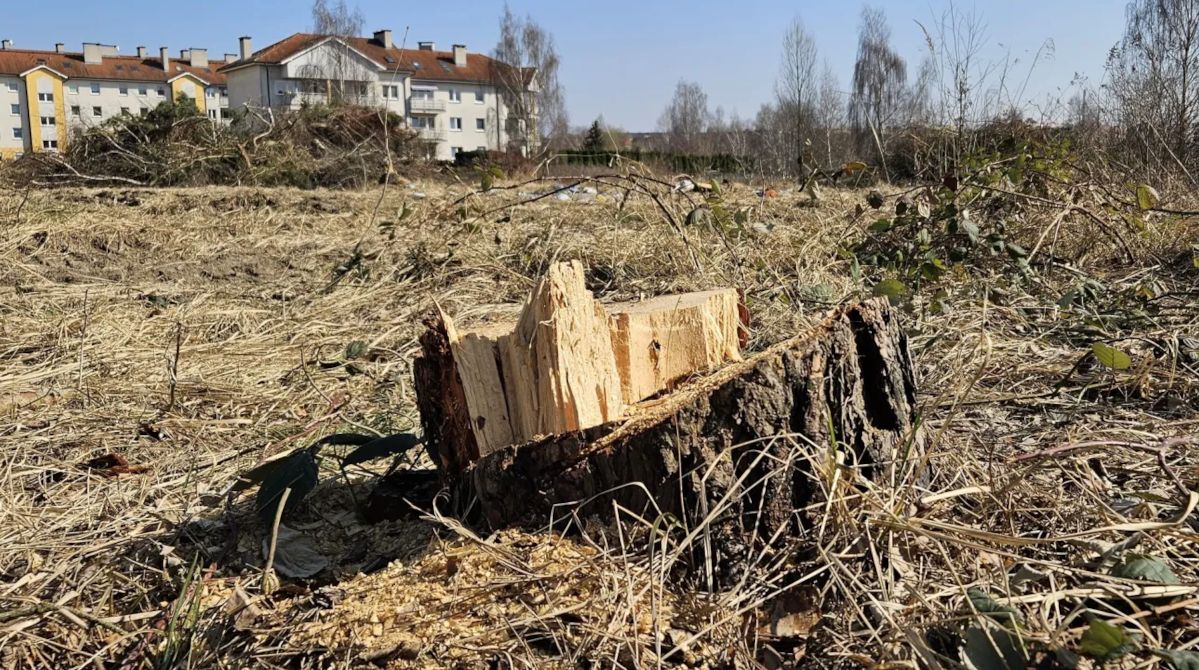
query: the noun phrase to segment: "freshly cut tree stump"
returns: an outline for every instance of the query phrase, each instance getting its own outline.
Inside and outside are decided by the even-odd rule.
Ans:
[[[583,266],[577,262],[554,264],[527,300],[517,321],[462,331],[442,312],[425,321],[428,329],[421,337],[422,353],[415,363],[416,392],[426,443],[437,454],[442,472],[453,475],[483,456],[510,445],[528,442],[539,436],[572,433],[619,420],[629,405],[671,388],[688,377],[740,359],[738,340],[740,324],[739,299],[732,289],[660,297],[642,302],[603,306],[586,290]]]
[[[857,467],[875,480],[923,460],[923,441],[914,416],[915,384],[906,339],[885,298],[839,308],[811,332],[779,344],[751,358],[687,383],[673,393],[630,407],[621,420],[583,430],[564,432],[488,453],[461,474],[454,493],[458,509],[493,527],[533,523],[572,515],[610,517],[618,506],[652,521],[669,512],[690,528],[707,518],[713,536],[709,552],[720,565],[736,564],[764,540],[800,533],[812,520],[802,518],[796,511],[818,498],[818,481],[836,470],[836,461]]]

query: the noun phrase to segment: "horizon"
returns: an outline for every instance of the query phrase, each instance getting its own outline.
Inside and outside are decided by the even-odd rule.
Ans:
[[[708,96],[711,110],[721,109],[726,118],[752,119],[763,104],[773,100],[784,31],[798,15],[815,39],[820,60],[830,63],[841,91],[848,91],[856,49],[861,3],[832,6],[759,0],[741,3],[735,13],[709,0],[689,4],[686,12],[668,4],[642,5],[621,0],[602,6],[563,6],[538,0],[509,3],[515,15],[531,17],[554,35],[571,128],[585,128],[601,115],[607,125],[630,132],[654,132],[679,80],[698,82]],[[74,52],[84,41],[118,45],[122,55],[134,55],[137,45],[145,45],[153,56],[164,45],[173,53],[186,48],[207,48],[212,59],[237,51],[237,37],[251,35],[255,51],[311,27],[310,0],[252,4],[215,0],[205,6],[217,9],[197,17],[178,6],[137,0],[114,7],[68,0],[53,6],[23,6],[10,9],[10,21],[0,38],[14,40],[13,49],[52,50],[58,41]],[[1000,6],[956,5],[961,14],[975,10],[985,24],[984,47],[979,51],[980,68],[992,66],[991,77],[1004,70],[1027,114],[1052,115],[1051,104],[1064,103],[1079,84],[1101,82],[1107,52],[1118,42],[1124,27],[1124,1],[1039,3],[1019,0]],[[363,13],[363,34],[390,27],[398,44],[434,41],[439,47],[464,42],[471,52],[491,54],[498,36],[498,22],[505,3],[494,0],[472,3],[474,18],[464,22],[462,10],[419,6],[398,13],[381,0],[349,2]],[[935,31],[937,17],[952,3],[904,0],[885,4],[894,47],[906,59],[910,80],[928,51],[924,30]],[[56,28],[54,19],[65,11],[73,17],[70,27]],[[1084,9],[1088,18],[1087,30],[1078,30],[1077,18]],[[660,67],[635,67],[647,61]],[[230,26],[229,15],[241,17]]]

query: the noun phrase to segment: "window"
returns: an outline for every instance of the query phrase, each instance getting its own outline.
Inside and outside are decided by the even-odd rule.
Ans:
[[[92,83],[90,86],[90,90],[91,94],[96,95],[100,93],[100,83]]]
[[[56,126],[56,118],[53,116],[40,116],[40,122],[42,126]]]
[[[140,109],[139,107],[139,116],[144,117],[148,115],[149,109],[145,107],[141,107]]]
[[[119,94],[123,96],[127,96],[129,92],[128,86],[124,85],[120,85],[122,86],[119,86]]]
[[[11,92],[17,92],[18,90],[18,84],[16,83],[11,82],[7,84],[8,90]]]
[[[448,92],[450,101],[454,103],[461,102],[461,91],[456,89],[449,89]]]
[[[20,115],[20,104],[11,104],[10,109],[11,115],[16,116]]]
[[[72,94],[78,94],[79,90],[79,88],[77,84],[70,84],[68,87],[68,91]]]
[[[52,93],[44,93],[38,92],[38,100],[42,102],[53,102],[54,98]]]
[[[92,117],[101,117],[103,114],[102,107],[98,106],[92,106]]]
[[[460,147],[451,147],[451,155],[456,158],[458,154],[462,152],[462,148]]]
[[[399,100],[399,85],[382,85],[382,98],[390,100]]]
[[[217,111],[216,109],[208,109],[207,113],[210,119],[215,120],[218,118]]]
[[[431,129],[435,127],[435,117],[418,117],[420,116],[410,118],[410,123],[411,127],[421,129]]]
[[[220,114],[222,119],[228,119],[232,118],[232,113],[227,109],[221,109]]]
[[[160,86],[157,90],[159,96],[161,96],[166,97],[165,88]]]
[[[462,119],[459,117],[451,117],[450,120],[450,126],[449,126],[451,130],[460,131],[462,130]]]
[[[476,129],[479,131],[484,131],[486,127],[485,119],[479,117],[476,121]]]
[[[20,126],[12,129],[12,135],[14,139],[23,139],[23,130]]]
[[[130,108],[128,107],[121,107],[120,110],[121,114],[126,115],[130,114]]]
[[[483,153],[484,153],[488,150],[485,146],[479,146],[476,148],[476,152]]]
[[[228,92],[227,87],[220,87],[219,92],[220,90],[220,96],[223,97],[228,97]]]
[[[431,101],[434,97],[434,91],[430,89],[413,89],[411,97],[416,100],[426,100]]]
[[[482,90],[477,90],[474,94],[476,104],[484,104],[484,94]]]
[[[58,150],[58,140],[42,140],[42,148],[49,150]]]
[[[148,91],[147,87],[143,85],[144,86],[139,86],[138,91],[138,95],[142,97],[143,97],[147,96],[148,92]]]
[[[81,115],[81,107],[77,105],[71,106],[71,114],[77,117]]]

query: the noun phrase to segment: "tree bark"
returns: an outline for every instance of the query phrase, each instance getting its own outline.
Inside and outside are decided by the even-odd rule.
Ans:
[[[771,539],[800,533],[813,522],[796,511],[821,498],[821,484],[841,465],[857,467],[876,480],[923,461],[923,441],[915,413],[915,383],[906,338],[886,300],[880,299],[837,309],[816,329],[697,380],[669,395],[633,406],[621,421],[512,446],[487,454],[462,473],[453,490],[456,509],[480,524],[495,528],[576,516],[610,518],[618,506],[652,522],[669,514],[689,528],[707,522],[713,534],[710,549],[718,569],[745,560],[752,549]]]

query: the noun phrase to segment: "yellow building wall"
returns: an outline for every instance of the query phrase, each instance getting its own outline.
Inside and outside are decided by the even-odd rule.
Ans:
[[[183,76],[171,82],[172,92],[172,99],[176,101],[185,93],[183,89],[183,83],[188,80],[195,85],[195,94],[193,98],[198,111],[202,114],[207,114],[205,85],[199,79],[192,76]]]
[[[52,72],[44,69],[39,69],[28,73],[24,78],[26,90],[26,120],[27,126],[28,152],[42,152],[42,127],[40,121],[40,110],[38,82],[44,79],[52,81],[51,91],[54,99],[55,128],[60,152],[65,152],[67,145],[67,122],[63,78]]]

